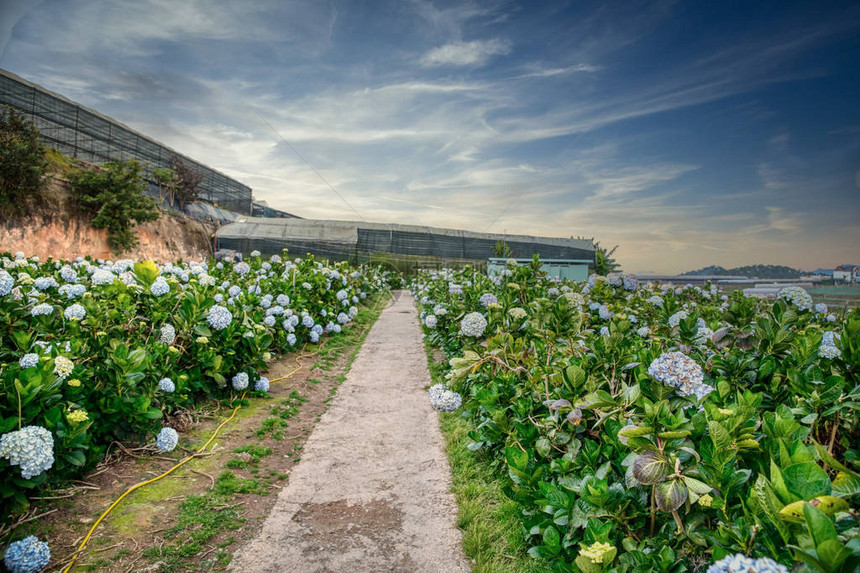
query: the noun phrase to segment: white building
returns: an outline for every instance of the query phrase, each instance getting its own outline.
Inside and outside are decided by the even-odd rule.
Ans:
[[[841,265],[834,268],[833,273],[833,278],[835,282],[850,283],[857,283],[860,278],[860,266],[856,265]]]

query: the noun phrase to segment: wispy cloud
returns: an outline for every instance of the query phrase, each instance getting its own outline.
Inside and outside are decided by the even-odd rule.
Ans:
[[[0,7],[0,47],[6,23],[14,21],[0,65],[109,115],[252,186],[256,196],[281,209],[309,217],[350,219],[356,216],[258,116],[262,116],[369,220],[433,225],[528,234],[597,236],[605,244],[620,244],[619,255],[626,270],[681,271],[711,263],[782,262],[799,266],[826,253],[836,258],[858,243],[856,191],[860,178],[849,166],[860,150],[856,112],[842,108],[841,125],[812,105],[801,124],[788,100],[797,81],[810,88],[842,78],[841,59],[815,56],[837,41],[849,42],[857,20],[839,15],[795,20],[772,18],[766,26],[710,27],[682,45],[669,45],[679,32],[699,25],[670,1],[583,5],[464,1],[446,4],[414,0],[371,11],[356,3],[266,0],[246,6],[219,0],[95,0],[32,5],[22,14]],[[838,243],[811,230],[825,225],[842,233]]]
[[[509,44],[499,39],[491,39],[487,40],[476,40],[468,42],[455,42],[446,44],[433,49],[424,54],[420,61],[422,65],[427,67],[450,66],[473,66],[486,64],[493,56],[509,54],[510,50]]]
[[[604,69],[600,66],[593,65],[584,63],[571,66],[563,67],[549,68],[524,74],[517,76],[517,79],[534,78],[545,78],[569,75],[569,74],[587,72],[596,72]]]

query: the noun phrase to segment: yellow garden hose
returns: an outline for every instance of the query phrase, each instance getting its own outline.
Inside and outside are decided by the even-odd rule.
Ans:
[[[213,441],[223,427],[233,419],[242,405],[235,407],[230,417],[225,420],[219,425],[206,443],[195,453],[183,459],[166,471],[156,477],[134,485],[129,488],[106,509],[96,521],[82,541],[67,566],[63,569],[63,573],[69,572],[99,525],[126,496],[138,489],[158,481],[172,473],[193,459],[200,456]],[[298,366],[286,375],[269,381],[270,383],[288,379],[303,368],[301,359],[315,356],[318,352],[295,356],[295,360]],[[248,392],[244,392],[240,400],[244,399]]]

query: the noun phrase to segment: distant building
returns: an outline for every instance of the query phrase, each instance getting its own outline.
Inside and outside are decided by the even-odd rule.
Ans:
[[[858,273],[860,273],[860,266],[856,265],[840,265],[833,269],[833,278],[835,282],[854,283],[858,282]]]

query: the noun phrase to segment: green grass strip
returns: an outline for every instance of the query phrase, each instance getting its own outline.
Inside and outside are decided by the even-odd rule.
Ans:
[[[488,463],[477,453],[470,451],[467,447],[471,440],[468,436],[471,426],[469,422],[454,414],[443,414],[440,419],[452,472],[452,490],[456,497],[459,513],[457,525],[463,532],[463,547],[465,555],[473,562],[472,573],[537,573],[549,570],[527,555],[528,548],[523,535],[518,504],[506,496],[502,491],[503,481]]]

